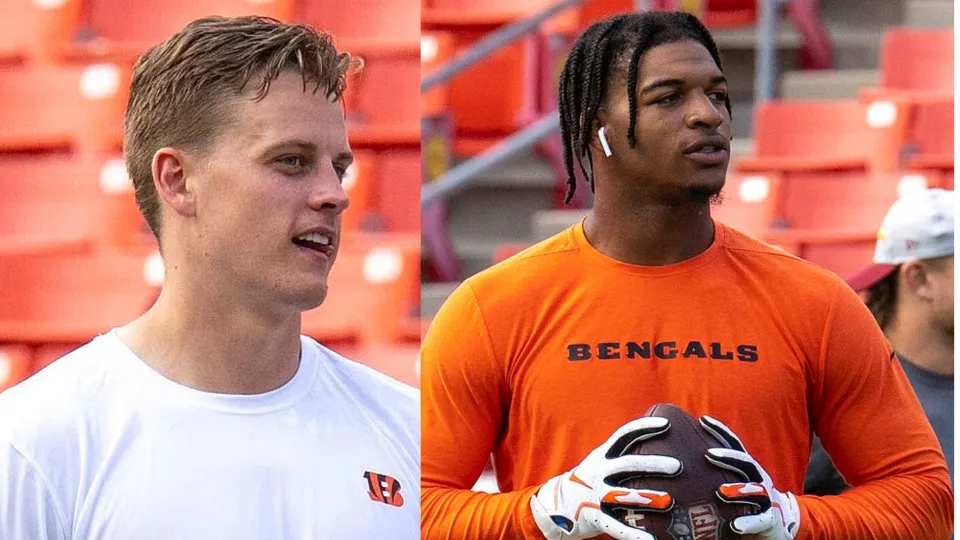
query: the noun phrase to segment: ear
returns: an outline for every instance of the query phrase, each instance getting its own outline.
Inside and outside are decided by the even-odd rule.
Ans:
[[[930,301],[934,300],[935,294],[935,288],[930,278],[930,269],[923,261],[912,261],[903,264],[901,271],[902,279],[904,284],[911,293],[913,295],[924,301]]]
[[[155,152],[152,163],[152,171],[155,189],[160,199],[175,212],[185,217],[193,217],[196,211],[195,196],[191,185],[187,183],[186,166],[186,157],[182,151],[171,148],[163,148]]]
[[[611,141],[611,128],[607,121],[607,112],[601,107],[597,112],[597,113],[591,124],[591,136],[590,149],[604,156],[604,150],[599,138],[598,133],[601,127],[605,127],[605,134],[608,142]]]

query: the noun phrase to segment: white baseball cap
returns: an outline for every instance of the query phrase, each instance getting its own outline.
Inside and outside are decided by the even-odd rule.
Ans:
[[[847,279],[847,283],[858,292],[869,288],[888,276],[900,265],[910,261],[948,256],[954,254],[954,192],[935,188],[906,193],[894,203],[888,211],[877,234],[877,242],[872,264]]]

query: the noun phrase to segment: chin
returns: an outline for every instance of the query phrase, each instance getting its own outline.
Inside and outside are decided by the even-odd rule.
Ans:
[[[718,204],[722,196],[722,190],[725,184],[725,176],[707,179],[703,178],[699,179],[688,188],[688,192],[692,200],[696,202],[714,205]]]

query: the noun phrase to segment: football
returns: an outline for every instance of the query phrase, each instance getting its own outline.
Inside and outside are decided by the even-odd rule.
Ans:
[[[729,528],[728,522],[739,516],[750,513],[748,506],[724,503],[715,495],[720,484],[745,481],[739,475],[709,463],[704,456],[708,448],[720,446],[689,413],[672,404],[657,404],[649,409],[644,416],[660,416],[670,420],[670,429],[663,435],[633,444],[625,449],[623,454],[646,454],[674,456],[683,463],[681,474],[671,477],[636,477],[620,480],[619,485],[636,489],[654,489],[668,492],[674,500],[674,507],[668,512],[659,512],[613,509],[615,517],[629,525],[642,528],[655,535],[658,540],[730,540],[742,538]]]

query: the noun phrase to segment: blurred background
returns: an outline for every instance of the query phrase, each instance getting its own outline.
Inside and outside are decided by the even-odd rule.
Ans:
[[[845,277],[871,262],[878,228],[889,206],[903,193],[929,187],[954,188],[954,1],[940,0],[422,0],[423,128],[422,258],[424,280],[421,309],[424,328],[459,281],[579,222],[590,206],[589,189],[581,182],[575,199],[565,207],[562,202],[566,187],[556,110],[557,79],[568,51],[581,30],[607,15],[639,9],[683,9],[698,14],[711,31],[720,50],[732,97],[734,137],[723,205],[713,211],[716,219]],[[477,489],[496,490],[488,471]]]
[[[134,319],[152,304],[163,281],[163,267],[153,238],[139,214],[122,157],[122,125],[132,66],[142,52],[177,32],[190,21],[209,15],[263,15],[290,22],[301,22],[332,33],[339,48],[365,58],[366,70],[350,80],[346,94],[349,136],[357,158],[345,181],[352,204],[345,214],[342,247],[330,277],[330,292],[323,306],[305,314],[303,332],[338,351],[408,383],[417,385],[416,364],[419,341],[420,226],[418,200],[420,189],[419,7],[414,0],[0,0],[0,391],[19,382],[96,335]]]

